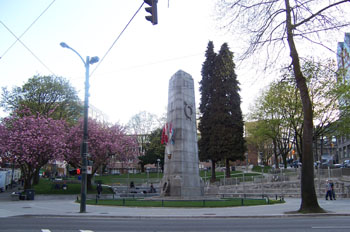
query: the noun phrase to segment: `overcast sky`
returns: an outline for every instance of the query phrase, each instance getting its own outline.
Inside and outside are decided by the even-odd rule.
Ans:
[[[110,51],[99,65],[95,64],[89,67],[92,74],[90,81],[90,103],[108,115],[110,122],[125,124],[134,115],[141,111],[145,111],[158,115],[164,114],[167,106],[168,82],[172,75],[180,69],[192,75],[195,85],[197,106],[199,102],[198,83],[201,79],[201,68],[204,61],[204,55],[209,39],[214,42],[215,50],[218,51],[222,43],[227,42],[234,53],[240,41],[231,41],[230,36],[219,30],[214,15],[214,0],[158,0],[158,25],[153,26],[150,22],[145,20],[146,13],[143,6]],[[110,48],[120,33],[140,7],[144,0],[0,0],[0,39],[0,87],[22,86],[31,77],[35,75],[54,75],[66,77],[77,90],[82,100],[84,95],[84,81],[85,69],[79,57],[71,51],[60,46],[60,42],[65,42],[81,54],[84,59],[88,56],[98,56],[102,58]],[[236,69],[241,86],[242,107],[243,113],[247,113],[248,107],[262,86],[266,85],[266,81],[254,79],[253,72]],[[25,32],[22,38],[12,46],[16,39],[11,33],[19,37]],[[40,17],[26,32],[26,30],[40,15]]]

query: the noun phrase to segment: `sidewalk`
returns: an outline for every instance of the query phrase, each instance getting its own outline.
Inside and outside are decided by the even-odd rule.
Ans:
[[[174,218],[186,218],[190,217],[194,218],[207,217],[263,217],[313,216],[323,216],[327,215],[340,216],[350,216],[350,199],[339,199],[335,201],[327,201],[323,199],[319,199],[319,203],[322,208],[329,212],[325,214],[286,214],[286,212],[299,210],[300,204],[300,199],[291,198],[285,199],[286,203],[282,204],[259,206],[239,207],[217,208],[165,208],[151,207],[153,208],[128,207],[94,206],[90,205],[86,205],[87,213],[79,213],[80,205],[74,202],[76,196],[43,196],[37,195],[34,201],[11,201],[9,195],[7,200],[1,195],[0,208],[0,217],[6,217],[26,215],[29,216],[47,216],[70,217],[74,216],[85,217],[107,217],[126,218],[130,217],[143,218],[153,217]]]

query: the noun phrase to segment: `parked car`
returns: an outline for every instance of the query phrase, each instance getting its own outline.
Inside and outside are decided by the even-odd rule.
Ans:
[[[336,168],[342,168],[342,164],[332,164],[331,167]]]
[[[350,160],[344,160],[342,166],[343,167],[350,167]]]
[[[302,163],[299,161],[293,161],[293,164],[292,162],[291,167],[298,168],[302,166]]]

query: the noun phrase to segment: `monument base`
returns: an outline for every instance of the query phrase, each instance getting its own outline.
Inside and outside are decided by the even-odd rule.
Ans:
[[[177,175],[175,176],[165,176],[161,182],[161,194],[159,194],[163,197],[168,197],[170,196],[184,199],[202,197],[204,194],[204,183],[202,179],[198,176],[198,178],[181,178],[181,177]]]

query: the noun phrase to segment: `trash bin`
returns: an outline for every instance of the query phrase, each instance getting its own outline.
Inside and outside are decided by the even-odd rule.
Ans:
[[[34,200],[35,192],[33,189],[28,189],[26,190],[25,191],[26,199],[29,200]]]
[[[26,198],[26,196],[24,192],[22,192],[19,196],[19,200],[25,200]]]

